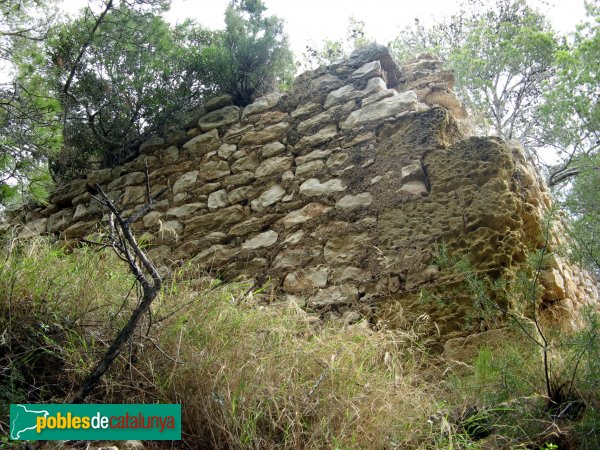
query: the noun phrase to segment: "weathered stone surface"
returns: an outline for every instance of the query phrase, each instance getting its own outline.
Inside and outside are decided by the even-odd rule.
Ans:
[[[242,186],[244,187],[237,188],[228,193],[228,199],[231,204],[235,204],[240,202],[243,200],[247,199],[249,194],[255,190],[249,186]]]
[[[146,199],[146,186],[128,186],[125,190],[122,199],[122,205],[132,205],[145,203]]]
[[[260,163],[256,155],[253,152],[253,154],[240,158],[236,162],[232,164],[231,168],[233,173],[238,173],[244,171],[248,171],[252,172],[256,170]]]
[[[354,195],[346,195],[336,202],[336,208],[348,209],[361,207],[368,206],[373,202],[373,198],[372,194],[367,192]]]
[[[28,239],[32,237],[37,236],[46,232],[47,222],[48,224],[48,218],[42,218],[38,219],[26,223],[17,236],[20,239]]]
[[[234,144],[224,144],[219,147],[218,154],[218,156],[224,159],[226,159],[233,155],[237,150],[237,146]]]
[[[160,137],[154,137],[144,142],[140,145],[139,152],[141,154],[151,154],[165,147],[165,142],[164,138]]]
[[[283,153],[286,149],[285,145],[279,142],[272,142],[274,143],[267,144],[263,146],[262,151],[262,156],[264,159],[279,155],[279,154]]]
[[[321,110],[321,105],[313,102],[309,102],[301,105],[290,114],[292,118],[300,119],[307,116],[311,115]]]
[[[278,233],[272,230],[270,230],[259,234],[250,239],[246,240],[242,245],[242,249],[247,250],[257,250],[255,249],[270,247],[276,243],[278,238]]]
[[[359,234],[357,235],[347,235],[334,237],[328,240],[324,249],[324,256],[327,263],[333,266],[337,265],[350,264],[358,262],[365,256],[365,245],[369,238],[367,234]]]
[[[177,146],[172,145],[168,147],[157,152],[158,157],[161,163],[167,165],[176,163],[179,158],[179,150]]]
[[[240,109],[235,106],[228,106],[211,112],[199,119],[198,126],[204,133],[226,125],[232,124],[238,121],[240,116]]]
[[[331,140],[337,136],[337,126],[334,124],[330,124],[320,130],[316,133],[309,136],[306,136],[301,139],[296,146],[299,149],[309,148],[317,146],[325,143]]]
[[[313,247],[307,248],[298,248],[286,249],[276,255],[273,261],[272,267],[276,269],[290,269],[298,267],[303,267],[310,263],[314,259],[320,256],[321,252],[321,248]]]
[[[304,207],[299,210],[294,211],[290,213],[281,220],[285,228],[290,228],[296,225],[304,223],[320,216],[328,212],[331,208],[324,205],[320,203],[310,203]]]
[[[110,168],[98,170],[88,172],[86,177],[89,184],[93,185],[98,184],[104,184],[112,180],[112,173],[111,175],[112,170]]]
[[[327,109],[338,104],[346,102],[353,99],[366,97],[368,96],[387,89],[387,85],[383,79],[377,77],[369,80],[365,88],[361,90],[356,90],[353,85],[348,85],[331,92],[327,97],[324,104],[324,108]]]
[[[234,161],[236,161],[247,156],[248,156],[248,151],[245,149],[240,149],[242,150],[238,150],[234,153],[231,156]]]
[[[356,80],[365,79],[369,79],[375,77],[380,77],[382,74],[381,64],[379,60],[376,60],[365,64],[356,70],[350,75],[350,79]]]
[[[198,175],[199,171],[193,171],[186,173],[179,177],[173,186],[173,194],[177,194],[181,192],[185,192],[191,188],[197,183]]]
[[[116,189],[121,189],[128,186],[137,185],[144,183],[145,179],[144,173],[140,172],[134,172],[127,174],[117,178],[108,184],[107,189],[109,191]]]
[[[245,107],[242,113],[241,119],[243,120],[247,117],[256,114],[261,113],[275,106],[283,94],[275,92],[259,98],[253,103]]]
[[[564,279],[560,271],[553,268],[548,270],[542,271],[540,275],[540,280],[542,285],[545,289],[544,298],[546,298],[554,301],[558,300],[562,300],[566,298],[565,285]]]
[[[287,236],[284,241],[284,244],[292,245],[296,244],[301,241],[305,234],[303,230],[299,230]]]
[[[288,273],[285,278],[283,284],[283,288],[285,292],[292,293],[308,292],[313,291],[317,288],[323,288],[327,285],[328,271],[325,267],[315,267],[301,270],[294,272]]]
[[[422,197],[420,196],[425,196],[429,193],[426,184],[422,181],[416,180],[414,181],[409,181],[405,183],[400,187],[400,191],[408,193],[412,195]]]
[[[274,157],[266,160],[262,162],[255,172],[256,178],[261,178],[286,171],[291,167],[293,161],[293,157]]]
[[[254,173],[250,172],[241,172],[236,174],[228,176],[223,179],[223,184],[227,186],[235,186],[246,185],[254,181],[255,177]]]
[[[341,153],[336,153],[332,155],[328,158],[326,162],[326,166],[329,168],[333,168],[338,167],[346,163],[349,157],[347,153],[343,153],[339,152]]]
[[[357,267],[349,266],[344,267],[339,267],[333,270],[329,281],[333,284],[339,284],[351,282],[363,282],[371,278],[371,274],[367,271],[363,269]]]
[[[306,155],[297,157],[296,162],[297,165],[301,165],[308,162],[319,159],[324,159],[331,155],[332,150],[315,150],[310,153]]]
[[[211,161],[200,166],[199,171],[199,175],[204,179],[209,181],[221,178],[226,176],[230,174],[230,168],[227,162],[222,160],[218,161]]]
[[[61,235],[64,239],[73,239],[79,237],[83,237],[94,229],[95,223],[91,222],[80,221],[71,225],[62,232]]]
[[[303,177],[308,175],[312,175],[315,172],[323,168],[325,164],[324,164],[322,160],[314,160],[305,163],[296,167],[295,175],[299,177]]]
[[[207,195],[218,190],[222,187],[221,183],[217,181],[218,182],[211,182],[202,184],[201,186],[195,189],[195,192],[200,195]]]
[[[207,205],[209,210],[213,210],[225,207],[229,205],[228,196],[226,190],[218,190],[220,191],[213,192],[209,195]]]
[[[238,249],[225,246],[226,245],[217,244],[199,253],[193,258],[193,262],[202,267],[214,268],[223,266],[235,258],[239,252]]]
[[[193,138],[187,142],[183,145],[183,149],[189,154],[194,157],[200,157],[209,152],[218,149],[221,144],[219,137],[218,131],[214,129],[210,131],[199,135]]]
[[[314,196],[329,195],[333,193],[345,191],[346,187],[343,183],[341,179],[334,179],[326,181],[322,183],[316,178],[311,178],[302,183],[300,187],[300,193],[307,196]]]
[[[233,99],[231,95],[225,94],[211,99],[204,103],[204,109],[208,112],[210,112],[221,109],[228,106],[233,105]]]
[[[340,124],[340,128],[344,130],[362,126],[388,118],[395,117],[403,113],[410,111],[416,111],[417,105],[417,98],[414,91],[407,91],[391,97],[386,98],[377,102],[372,103],[362,108],[351,113],[345,121]]]
[[[228,236],[235,237],[239,237],[254,233],[262,230],[276,220],[280,216],[276,215],[271,215],[267,214],[260,217],[253,217],[246,221],[233,226],[229,231]]]
[[[188,233],[196,232],[219,231],[227,231],[230,225],[240,222],[245,218],[244,208],[240,205],[235,205],[230,207],[218,210],[213,213],[205,214],[189,219],[185,223],[185,228]]]
[[[284,188],[279,185],[274,185],[265,191],[256,199],[251,202],[252,210],[260,212],[266,208],[278,202],[282,199],[286,192]]]
[[[185,218],[196,213],[198,211],[203,209],[208,206],[204,203],[190,203],[180,206],[171,208],[166,212],[167,217],[172,218]]]
[[[73,208],[67,208],[69,209],[64,209],[56,213],[51,215],[48,219],[47,224],[47,231],[51,233],[62,231],[68,227],[71,223],[74,212]]]
[[[259,131],[250,131],[243,136],[239,143],[240,146],[247,145],[260,145],[276,141],[281,141],[290,125],[286,121],[278,124],[270,126]]]
[[[339,286],[334,286],[321,290],[307,301],[309,305],[315,307],[322,307],[336,305],[346,305],[354,303],[358,300],[358,290],[356,286],[352,285],[343,285]]]
[[[371,104],[379,101],[386,98],[391,97],[398,95],[397,91],[393,89],[387,89],[382,91],[381,91],[362,99],[361,102],[361,107],[365,107]]]
[[[151,212],[147,214],[143,217],[143,221],[144,227],[149,228],[150,228],[157,224],[158,220],[162,218],[163,217],[163,213],[156,211],[151,211]]]
[[[243,135],[248,132],[254,130],[254,125],[250,124],[238,124],[233,125],[228,129],[223,138],[223,142],[230,144],[237,144],[240,140]]]
[[[332,111],[325,111],[317,115],[309,118],[299,123],[296,128],[298,132],[302,133],[306,133],[308,129],[319,128],[325,124],[329,123],[333,120],[333,116]]]
[[[401,174],[402,182],[414,181],[416,180],[424,182],[427,178],[424,172],[421,162],[418,159],[410,164],[402,167]]]
[[[322,76],[312,80],[310,83],[310,90],[314,92],[323,91],[330,91],[337,88],[343,84],[343,81],[336,76],[330,74],[326,74]]]

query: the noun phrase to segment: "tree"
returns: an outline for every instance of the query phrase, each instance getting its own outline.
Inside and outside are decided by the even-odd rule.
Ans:
[[[261,0],[233,0],[226,9],[225,16],[226,30],[217,33],[214,43],[205,49],[203,54],[210,70],[209,81],[219,92],[232,94],[235,105],[244,106],[250,103],[256,98],[275,89],[278,85],[290,82],[294,71],[293,56],[288,46],[287,37],[284,33],[282,20],[275,16],[264,17],[266,8]]]
[[[544,129],[544,144],[555,148],[562,157],[562,162],[552,170],[549,179],[550,185],[557,185],[580,173],[583,167],[586,174],[585,184],[589,183],[589,179],[592,175],[589,171],[590,163],[598,158],[590,157],[600,150],[600,105],[598,101],[600,97],[600,33],[600,1],[587,4],[588,20],[579,26],[570,41],[566,41],[557,55],[557,72],[555,82],[547,87],[545,96],[547,100],[542,108]]]
[[[449,66],[455,71],[457,92],[475,118],[477,131],[487,134],[491,132],[506,139],[520,140],[526,146],[533,149],[539,145],[541,123],[538,111],[543,103],[543,89],[554,73],[555,53],[558,47],[558,41],[556,35],[543,15],[529,6],[525,0],[498,0],[489,9],[482,9],[482,4],[476,0],[472,0],[462,6],[462,11],[448,20],[427,29],[416,22],[414,27],[407,30],[394,41],[392,47],[400,59],[422,52],[434,52],[447,60]]]
[[[54,2],[44,2],[32,0],[1,0],[0,5],[0,61],[4,70],[1,75],[0,90],[0,205],[13,201],[42,200],[46,191],[50,180],[46,169],[46,158],[58,149],[61,143],[60,128],[56,125],[61,105],[50,95],[50,87],[36,68],[43,68],[42,45],[55,18]]]
[[[87,7],[75,21],[62,25],[54,34],[50,43],[50,57],[54,66],[53,76],[54,87],[65,112],[63,119],[64,148],[61,157],[52,160],[51,168],[56,178],[70,178],[86,171],[95,162],[108,167],[119,164],[134,156],[140,143],[150,135],[162,131],[181,117],[185,110],[197,105],[211,88],[202,82],[206,79],[200,51],[211,41],[211,33],[188,21],[172,29],[157,13],[162,11],[163,5],[146,2],[131,6],[125,3],[116,6],[109,0],[100,15],[96,15]]]

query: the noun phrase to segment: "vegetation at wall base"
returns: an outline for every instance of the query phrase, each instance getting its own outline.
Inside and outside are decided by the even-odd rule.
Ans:
[[[222,283],[190,265],[179,270],[166,286],[153,309],[89,401],[145,403],[154,402],[183,403],[184,444],[197,448],[470,448],[571,448],[597,448],[600,440],[597,430],[598,381],[599,319],[589,314],[588,325],[581,333],[557,336],[566,345],[556,348],[556,361],[569,362],[585,342],[588,353],[583,357],[572,398],[551,409],[544,393],[539,350],[526,339],[505,340],[504,345],[483,348],[468,362],[448,361],[426,346],[420,323],[403,330],[386,329],[384,322],[372,330],[359,323],[348,327],[334,322],[316,322],[296,304],[259,294],[248,295],[248,282]],[[8,242],[3,249],[0,280],[5,289],[0,296],[2,339],[0,393],[3,405],[16,402],[60,402],[67,397],[105,349],[113,334],[124,324],[136,301],[132,276],[110,251],[38,239],[25,242]],[[0,425],[7,430],[7,410],[1,411]]]

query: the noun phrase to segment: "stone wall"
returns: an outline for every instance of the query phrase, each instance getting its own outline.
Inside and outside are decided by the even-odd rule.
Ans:
[[[419,313],[414,294],[441,281],[444,275],[433,263],[438,242],[446,241],[452,252],[466,251],[472,255],[476,269],[494,275],[509,274],[525,261],[528,250],[541,246],[542,214],[551,203],[546,188],[521,148],[494,138],[463,138],[455,119],[465,118],[465,111],[452,92],[453,75],[432,57],[424,56],[399,68],[385,47],[371,46],[356,50],[347,61],[300,75],[288,94],[272,93],[241,109],[231,104],[230,96],[215,98],[190,114],[186,125],[143,143],[136,159],[119,167],[94,171],[56,190],[47,208],[24,211],[12,220],[21,220],[20,239],[45,232],[69,240],[94,232],[105,213],[85,189],[88,184],[99,183],[128,215],[145,202],[145,170],[147,166],[153,193],[167,187],[167,195],[135,226],[152,244],[148,252],[164,272],[189,261],[224,279],[250,276],[303,303],[308,309],[354,321],[383,301]],[[593,282],[556,256],[542,277],[545,291],[541,300],[570,311],[598,297]],[[428,312],[449,336],[458,329],[460,314]]]

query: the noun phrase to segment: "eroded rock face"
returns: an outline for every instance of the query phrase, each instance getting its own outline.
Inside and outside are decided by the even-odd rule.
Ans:
[[[185,259],[224,278],[242,276],[270,281],[270,288],[302,299],[311,309],[334,312],[349,324],[377,305],[377,314],[412,319],[427,313],[437,336],[445,339],[459,336],[469,304],[457,298],[449,311],[417,300],[418,293],[444,280],[444,273],[434,264],[437,245],[444,240],[452,253],[470,253],[476,269],[499,276],[513,274],[524,262],[529,249],[539,247],[544,209],[550,206],[550,196],[521,148],[494,138],[463,138],[454,119],[463,117],[464,110],[452,92],[453,76],[429,55],[399,67],[384,46],[370,45],[356,50],[347,61],[300,75],[288,94],[269,94],[240,110],[228,96],[217,98],[190,114],[190,123],[143,143],[138,158],[117,168],[97,170],[56,190],[48,207],[17,215],[19,238],[48,233],[70,240],[94,231],[104,212],[86,190],[87,184],[100,184],[121,208],[131,211],[145,201],[145,168],[147,164],[153,192],[166,187],[166,195],[135,227],[157,239],[149,254],[162,265],[179,265]],[[541,274],[540,301],[572,312],[598,297],[593,280],[554,254],[549,267]],[[165,237],[164,230],[172,230],[172,238]]]

